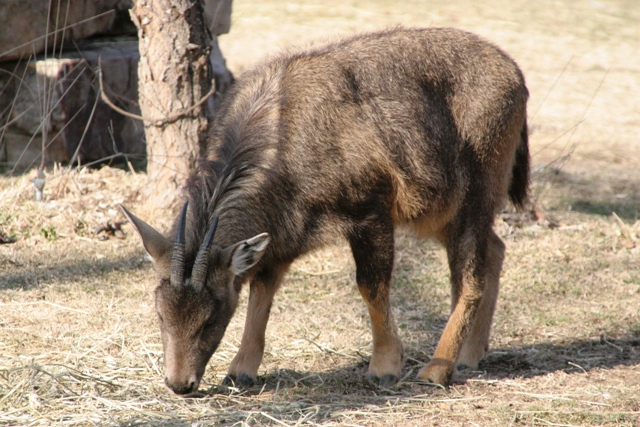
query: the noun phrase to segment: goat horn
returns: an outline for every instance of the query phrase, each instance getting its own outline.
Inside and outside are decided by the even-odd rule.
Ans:
[[[216,216],[200,248],[195,260],[192,272],[192,276],[191,283],[195,289],[200,290],[205,283],[207,271],[208,270],[209,254],[210,248],[218,225],[219,217]]]
[[[171,275],[170,279],[172,284],[175,286],[183,285],[185,273],[185,238],[186,216],[188,204],[188,200],[184,205],[178,223],[176,239],[173,248],[171,263]]]

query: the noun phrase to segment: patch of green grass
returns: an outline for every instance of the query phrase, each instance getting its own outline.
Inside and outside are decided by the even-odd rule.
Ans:
[[[55,227],[50,225],[48,226],[44,226],[40,227],[39,232],[39,234],[49,241],[55,241],[58,236],[58,234]]]

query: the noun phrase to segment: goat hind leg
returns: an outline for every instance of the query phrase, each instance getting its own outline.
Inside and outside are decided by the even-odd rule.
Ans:
[[[483,298],[486,280],[487,237],[482,238],[473,232],[480,227],[469,227],[456,237],[452,236],[446,243],[451,273],[452,299],[452,312],[447,323],[431,360],[418,374],[418,378],[425,381],[441,385],[447,385],[451,383],[454,371],[464,343],[472,327]]]
[[[474,322],[469,332],[458,357],[458,366],[465,366],[473,369],[477,369],[478,363],[484,356],[488,350],[489,346],[489,340],[492,322],[499,291],[499,284],[500,276],[505,250],[505,246],[501,239],[492,230],[488,239],[487,268],[485,286],[481,302],[475,317]]]

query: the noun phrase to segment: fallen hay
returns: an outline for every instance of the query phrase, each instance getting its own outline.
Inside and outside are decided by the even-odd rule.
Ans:
[[[567,216],[560,218],[554,228],[539,222],[498,221],[498,230],[510,246],[494,335],[494,349],[478,371],[459,372],[455,385],[448,389],[435,388],[413,381],[418,370],[428,361],[446,319],[449,297],[445,254],[433,245],[399,235],[394,280],[394,310],[406,348],[406,365],[403,381],[391,390],[381,390],[364,379],[372,345],[366,312],[354,284],[353,264],[347,246],[332,247],[296,262],[273,307],[267,340],[267,350],[257,386],[244,390],[219,385],[238,347],[244,320],[246,294],[219,350],[214,354],[197,397],[179,398],[162,384],[162,351],[153,308],[154,274],[130,226],[119,227],[123,235],[105,232],[95,235],[92,230],[122,221],[116,205],[123,202],[137,207],[136,193],[145,180],[117,169],[106,168],[96,171],[83,171],[67,179],[65,188],[46,187],[44,203],[32,201],[27,176],[4,181],[4,198],[2,228],[18,240],[0,249],[0,426],[198,426],[205,425],[262,426],[339,425],[343,426],[499,425],[515,422],[531,425],[635,425],[640,378],[640,340],[627,328],[637,317],[633,270],[620,268],[633,262],[640,223]],[[592,284],[582,288],[590,297],[571,304],[558,277],[581,277],[592,270]],[[601,271],[593,268],[593,252],[607,257],[610,269]],[[550,283],[540,290],[526,287],[538,280]],[[588,243],[575,250],[568,243],[578,238]],[[611,312],[603,331],[596,320]],[[539,295],[536,307],[530,305],[531,291]],[[557,311],[557,300],[564,298],[565,306]]]
[[[324,394],[320,402],[309,399],[289,401],[278,397],[278,388],[246,391],[220,386],[214,386],[197,398],[180,398],[171,396],[168,391],[139,375],[144,369],[106,367],[86,366],[82,372],[68,365],[56,364],[41,365],[33,362],[22,366],[0,370],[3,388],[0,403],[0,424],[7,425],[143,425],[150,424],[183,426],[188,419],[203,424],[210,422],[227,425],[312,425],[328,421],[342,422],[364,418],[373,421],[394,413],[402,413],[409,418],[434,415],[438,404],[466,403],[480,400],[482,397],[438,397],[438,393],[418,395],[407,392],[357,394],[353,396],[335,393]],[[9,384],[11,388],[5,392],[4,386]]]

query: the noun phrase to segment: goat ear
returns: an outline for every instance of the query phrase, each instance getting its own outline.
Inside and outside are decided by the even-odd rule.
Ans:
[[[231,256],[231,269],[235,275],[239,275],[245,272],[256,264],[261,258],[266,248],[270,241],[269,235],[265,232],[254,237],[241,242],[236,245]]]
[[[172,247],[170,242],[159,232],[154,228],[130,212],[129,212],[124,206],[119,205],[123,213],[129,222],[130,222],[141,238],[144,248],[154,261],[154,263],[161,259],[165,254],[169,253]]]

